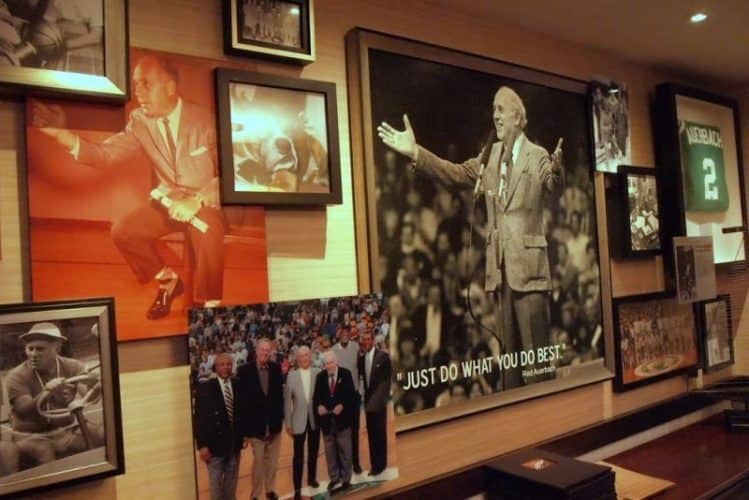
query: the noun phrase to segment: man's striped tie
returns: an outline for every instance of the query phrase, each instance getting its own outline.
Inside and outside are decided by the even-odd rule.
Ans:
[[[233,398],[230,384],[232,383],[228,380],[224,382],[224,396],[227,414],[230,421],[233,421]]]

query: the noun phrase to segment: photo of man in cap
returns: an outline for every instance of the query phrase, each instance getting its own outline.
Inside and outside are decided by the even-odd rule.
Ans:
[[[10,418],[14,441],[23,460],[32,460],[38,465],[87,450],[88,446],[80,428],[71,414],[48,418],[42,412],[69,408],[79,394],[83,395],[100,381],[100,374],[95,371],[89,371],[82,361],[60,355],[62,348],[67,339],[56,324],[49,322],[40,322],[32,325],[29,331],[19,336],[19,341],[23,343],[26,360],[9,371],[5,379],[11,411]],[[103,446],[103,428],[93,423],[87,422],[93,447]],[[85,376],[74,383],[69,383],[68,378]]]

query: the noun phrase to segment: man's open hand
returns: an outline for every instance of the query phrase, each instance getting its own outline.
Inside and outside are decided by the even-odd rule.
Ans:
[[[397,130],[386,122],[382,122],[377,128],[378,134],[384,144],[401,154],[406,156],[412,160],[416,160],[417,150],[417,144],[415,139],[415,135],[407,115],[403,114],[404,127],[404,131]]]

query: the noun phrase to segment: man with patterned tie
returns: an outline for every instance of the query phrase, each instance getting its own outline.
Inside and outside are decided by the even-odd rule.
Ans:
[[[94,167],[107,166],[127,168],[127,163],[144,154],[151,160],[157,185],[153,192],[164,197],[161,202],[146,200],[112,226],[111,237],[139,281],[145,284],[155,279],[159,284],[156,296],[146,314],[148,319],[157,319],[169,315],[172,300],[183,292],[183,284],[178,274],[164,263],[156,248],[155,242],[164,235],[179,231],[186,231],[196,255],[195,296],[207,306],[216,306],[223,295],[223,247],[224,225],[219,199],[215,123],[211,113],[206,107],[183,100],[178,93],[178,71],[170,64],[157,56],[143,56],[133,70],[133,92],[140,106],[132,111],[125,129],[99,144],[90,142],[65,129],[65,115],[59,106],[46,106],[38,102],[32,104],[32,124],[54,139],[80,162]]]
[[[196,445],[200,459],[205,462],[208,470],[211,500],[235,500],[241,451],[248,444],[243,435],[241,405],[234,403],[242,400],[243,395],[237,379],[232,378],[233,357],[229,354],[221,353],[216,356],[214,368],[217,377],[198,384],[195,407],[196,425],[195,431]]]
[[[330,480],[328,490],[334,490],[340,484],[344,489],[350,487],[352,474],[351,435],[351,423],[353,416],[353,412],[359,410],[353,380],[350,371],[338,365],[336,354],[334,350],[327,350],[325,354],[325,370],[320,372],[316,378],[313,400],[319,426],[322,431],[328,472]]]
[[[370,475],[375,476],[383,472],[387,465],[387,434],[386,430],[387,408],[390,397],[392,370],[389,354],[375,347],[372,332],[366,329],[360,336],[360,343],[362,355],[359,359],[359,371],[362,375],[364,390],[364,403],[371,469]]]
[[[288,375],[284,391],[284,411],[285,425],[288,433],[293,439],[293,479],[295,494],[295,500],[301,498],[301,489],[304,461],[304,445],[307,440],[307,450],[308,484],[314,488],[319,486],[316,476],[320,434],[316,421],[312,397],[315,381],[320,369],[311,366],[311,352],[308,346],[300,346],[296,352],[297,368],[291,371]]]
[[[408,118],[404,115],[405,130],[399,131],[384,122],[378,126],[378,135],[387,146],[411,159],[415,170],[432,177],[451,189],[471,189],[484,194],[486,206],[488,235],[486,248],[485,291],[492,295],[497,304],[497,324],[501,326],[502,352],[515,353],[549,345],[551,278],[543,216],[544,203],[564,184],[561,137],[551,156],[545,148],[532,142],[524,133],[527,122],[525,107],[519,95],[511,88],[503,86],[495,94],[492,107],[494,127],[489,141],[480,155],[458,164],[441,158],[418,144]],[[525,384],[521,371],[530,367],[518,367],[505,372],[504,389]]]
[[[245,436],[249,437],[254,457],[253,470],[253,489],[251,498],[260,500],[263,492],[269,500],[278,500],[275,490],[276,476],[280,450],[284,413],[283,379],[281,367],[278,363],[270,361],[271,343],[266,337],[256,341],[256,358],[254,362],[243,365],[238,369],[238,374],[245,396],[242,401],[245,413]]]

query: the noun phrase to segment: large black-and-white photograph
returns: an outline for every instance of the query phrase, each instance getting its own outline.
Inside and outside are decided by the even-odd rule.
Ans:
[[[116,377],[116,357],[112,348],[113,331],[111,302],[54,303],[50,306],[3,306],[0,310],[0,495],[21,492],[88,476],[110,475],[122,471],[121,429],[119,411]]]
[[[391,354],[395,362],[396,380],[394,398],[398,415],[406,415],[566,377],[572,372],[566,367],[601,363],[604,349],[595,201],[587,131],[585,86],[575,92],[386,51],[370,50],[368,58],[371,98],[374,165],[374,183],[368,186],[371,222],[376,228],[373,280],[388,299],[393,325],[390,330]]]
[[[590,97],[595,159],[595,167],[597,171],[616,173],[619,165],[631,164],[631,154],[628,103],[628,93],[626,85],[614,83],[609,84],[593,81],[590,85]]]
[[[654,173],[651,175],[630,173],[627,177],[627,197],[629,212],[629,222],[630,246],[632,252],[647,252],[661,249],[660,224],[656,177]]]
[[[104,0],[54,0],[48,1],[0,0],[0,65],[22,66],[96,75],[104,75]]]

